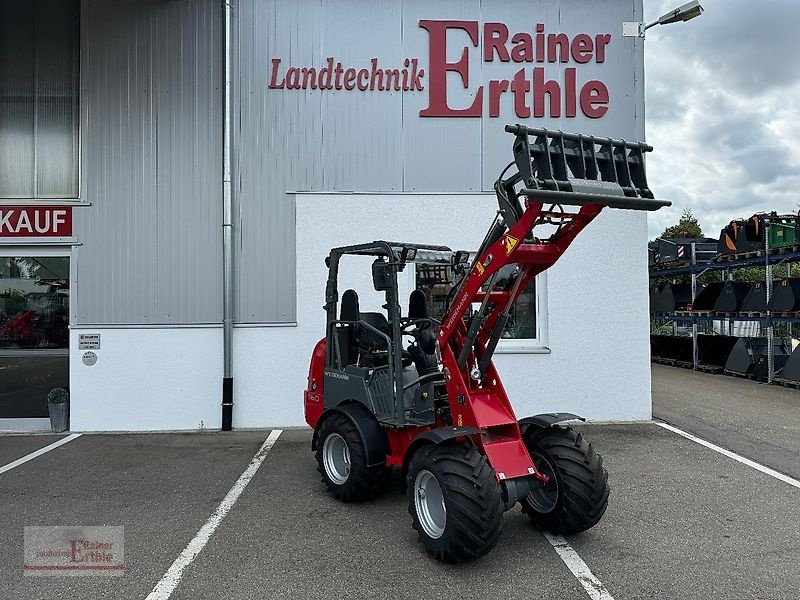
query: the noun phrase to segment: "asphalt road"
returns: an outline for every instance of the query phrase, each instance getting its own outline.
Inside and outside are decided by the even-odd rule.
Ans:
[[[465,566],[442,565],[427,557],[410,525],[406,498],[399,494],[397,477],[374,502],[354,505],[338,503],[325,492],[309,448],[310,431],[284,431],[239,499],[186,571],[171,597],[175,599],[326,598],[588,598],[582,587],[539,531],[516,509],[506,514],[502,541],[487,557]],[[270,432],[210,434],[85,435],[0,476],[0,598],[145,598],[215,510]],[[606,460],[612,490],[608,513],[593,530],[569,538],[569,543],[615,599],[797,599],[800,583],[800,490],[651,423],[580,426]],[[787,472],[799,455],[794,397],[800,400],[800,392],[770,388],[747,381],[655,367],[653,388],[657,415],[703,438]],[[22,528],[27,525],[124,525],[126,570],[123,577],[33,578],[22,574]],[[52,442],[60,436],[1,436],[0,466]]]
[[[507,514],[500,545],[483,560],[464,566],[443,566],[426,556],[411,529],[405,499],[397,491],[397,481],[375,502],[349,506],[329,498],[318,478],[306,431],[284,431],[244,494],[187,571],[172,598],[413,598],[441,596],[468,598],[585,598],[581,586],[542,536],[517,509]],[[266,437],[265,431],[228,434],[181,435],[85,436],[0,476],[0,527],[5,538],[0,547],[0,591],[3,598],[40,598],[87,597],[144,598],[212,512]],[[800,584],[800,545],[796,526],[800,495],[796,489],[651,424],[582,427],[603,454],[611,474],[612,496],[607,516],[593,529],[569,541],[615,598],[795,598]],[[125,525],[126,574],[119,578],[32,578],[21,575],[21,527],[46,524]]]
[[[653,416],[659,419],[800,480],[800,390],[791,389],[723,375],[715,375],[667,366],[654,364],[652,370]]]
[[[251,459],[266,435],[262,432],[230,435],[205,434],[85,435],[0,476],[0,597],[5,599],[92,598],[144,598],[213,511]],[[23,526],[104,525],[125,527],[125,573],[123,577],[24,577],[22,569]],[[24,438],[17,436],[0,437],[0,446],[19,444]],[[43,446],[53,441],[50,436],[31,436]]]

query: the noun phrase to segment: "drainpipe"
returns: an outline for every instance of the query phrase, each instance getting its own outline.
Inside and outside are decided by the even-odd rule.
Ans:
[[[223,110],[224,114],[223,127],[223,299],[223,350],[224,356],[222,398],[222,431],[230,431],[232,427],[233,397],[233,369],[232,350],[234,294],[233,275],[233,206],[231,174],[231,25],[232,15],[231,0],[223,0],[224,20],[224,91]]]

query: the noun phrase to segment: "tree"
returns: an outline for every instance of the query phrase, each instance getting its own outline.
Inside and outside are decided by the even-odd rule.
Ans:
[[[691,209],[688,208],[683,210],[679,222],[675,225],[666,228],[660,237],[669,238],[695,238],[704,237],[701,227],[697,219],[693,214]]]

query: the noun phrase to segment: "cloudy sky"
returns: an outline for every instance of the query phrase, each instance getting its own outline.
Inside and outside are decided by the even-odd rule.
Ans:
[[[683,208],[692,208],[706,235],[717,238],[721,227],[735,217],[746,217],[761,211],[796,212],[800,207],[800,30],[800,0],[700,0],[706,13],[692,21],[648,29],[646,43],[647,141],[656,148],[648,163],[648,180],[657,197],[671,200],[674,206],[649,215],[649,238],[654,238],[677,221]],[[650,22],[687,0],[645,0],[645,21]]]

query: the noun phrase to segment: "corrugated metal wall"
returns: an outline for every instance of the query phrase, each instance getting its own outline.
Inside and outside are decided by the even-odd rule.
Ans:
[[[489,191],[498,172],[510,160],[510,140],[501,127],[516,120],[511,93],[503,96],[501,118],[421,118],[418,112],[428,104],[428,89],[422,92],[363,92],[268,89],[272,58],[281,58],[283,71],[287,66],[323,66],[328,55],[348,66],[367,67],[374,56],[384,68],[402,67],[405,57],[416,58],[427,69],[430,40],[419,19],[452,19],[506,22],[511,32],[532,32],[539,21],[551,32],[613,33],[605,64],[580,64],[580,80],[603,79],[611,90],[612,102],[604,119],[529,119],[537,125],[633,139],[641,136],[641,52],[636,49],[639,41],[621,37],[621,23],[642,9],[639,0],[234,0],[235,25],[234,94],[234,171],[237,304],[236,319],[238,323],[289,322],[296,319],[295,211],[292,191],[467,192]],[[75,233],[81,243],[74,251],[76,284],[73,288],[73,325],[220,323],[221,315],[222,0],[82,0],[81,106],[82,144],[81,199],[93,205],[75,210]],[[495,78],[510,79],[516,70],[538,65],[481,61],[481,48],[470,47],[470,89],[451,83],[448,93],[451,106],[469,106],[476,86]],[[561,79],[564,65],[545,63],[546,77]],[[462,31],[447,56],[451,62],[468,39]],[[386,215],[420,221],[421,235],[425,230],[425,215]],[[318,227],[325,227],[325,214],[320,214]]]
[[[93,206],[75,209],[75,233],[82,245],[74,248],[73,324],[180,324],[220,322],[222,317],[221,253],[222,41],[220,0],[83,0],[81,22],[82,198]]]
[[[634,20],[634,9],[641,10],[641,0],[390,0],[241,0],[237,1],[238,67],[235,104],[241,107],[236,122],[235,166],[238,211],[238,322],[278,322],[295,320],[295,223],[293,197],[288,191],[489,192],[500,169],[509,161],[511,140],[502,130],[504,123],[521,121],[514,115],[512,94],[503,95],[501,118],[420,118],[419,111],[427,106],[428,92],[371,92],[268,89],[273,57],[282,59],[281,72],[290,66],[324,66],[327,56],[355,68],[368,65],[375,56],[384,68],[402,67],[405,57],[418,57],[427,69],[429,33],[418,25],[420,19],[504,21],[512,32],[533,32],[537,23],[545,23],[547,33],[613,33],[605,63],[578,64],[580,80],[601,79],[607,83],[613,97],[607,115],[596,121],[580,115],[572,119],[528,119],[529,124],[633,139],[641,136],[637,110],[643,100],[643,90],[636,77],[641,71],[642,56],[634,47],[639,41],[621,37],[622,21]],[[520,67],[544,66],[546,77],[563,81],[563,64],[483,63],[479,48],[470,47],[470,90],[461,89],[454,73],[448,89],[450,106],[469,106],[478,82],[487,87],[490,79],[512,77]],[[455,61],[469,38],[461,31],[449,47],[448,61]],[[424,234],[425,215],[386,215],[390,219],[418,219]],[[325,227],[325,215],[320,213],[318,227]],[[353,242],[359,240],[358,230],[353,230]]]

